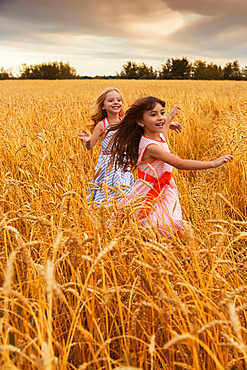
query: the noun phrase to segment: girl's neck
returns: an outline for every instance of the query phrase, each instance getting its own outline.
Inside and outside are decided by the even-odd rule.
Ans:
[[[112,114],[111,112],[111,114],[107,114],[107,118],[110,124],[110,125],[114,125],[119,123],[120,122],[119,113]]]
[[[144,129],[144,136],[151,139],[158,141],[161,141],[161,138],[160,133],[156,133],[146,132]]]

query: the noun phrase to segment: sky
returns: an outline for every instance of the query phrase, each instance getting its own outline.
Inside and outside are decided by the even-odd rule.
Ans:
[[[67,63],[76,69],[77,74],[90,76],[101,75],[114,75],[121,72],[123,65],[128,61],[143,63],[156,69],[160,69],[162,64],[165,64],[168,58],[181,58],[185,57],[191,62],[200,59],[207,62],[223,66],[228,62],[239,61],[241,67],[247,66],[247,0],[113,0],[0,0],[0,68],[11,69],[14,75],[18,74],[22,64],[30,65],[57,61]]]

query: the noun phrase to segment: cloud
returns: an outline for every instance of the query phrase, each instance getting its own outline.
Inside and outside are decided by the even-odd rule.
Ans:
[[[172,42],[185,42],[187,46],[193,48],[194,50],[200,47],[204,50],[208,50],[209,53],[213,51],[224,54],[225,56],[232,52],[237,54],[238,53],[242,56],[246,56],[246,52],[242,50],[246,49],[247,31],[246,15],[247,13],[247,2],[244,0],[217,0],[217,2],[210,0],[205,0],[200,2],[176,0],[166,0],[165,3],[173,10],[180,10],[181,13],[193,13],[199,15],[200,19],[183,26],[172,35]]]
[[[181,0],[163,0],[168,7],[175,10],[182,12],[196,13],[205,16],[213,16],[217,15],[219,16],[226,13],[230,14],[234,10],[239,11],[238,9],[246,8],[246,0],[206,0],[202,1],[186,0],[187,1]]]
[[[0,0],[0,46],[7,53],[8,47],[11,55],[20,56],[15,60],[31,60],[35,63],[50,60],[67,60],[81,73],[78,65],[98,64],[103,69],[108,70],[108,63],[115,67],[111,73],[115,73],[117,62],[120,66],[128,60],[146,63],[155,67],[165,62],[167,58],[187,56],[190,60],[209,58],[218,64],[220,60],[246,60],[247,54],[247,27],[246,23],[247,5],[246,0],[206,0],[202,1],[186,0],[126,0],[122,2],[95,0]],[[74,65],[73,61],[79,64]]]
[[[128,30],[125,25],[131,24],[137,20],[145,20],[149,19],[154,20],[161,16],[157,13],[164,11],[165,5],[159,0],[155,0],[151,3],[147,1],[137,0],[126,0],[122,2],[95,0],[69,0],[52,0],[48,1],[40,0],[13,0],[10,3],[5,0],[0,8],[2,18],[6,18],[10,22],[26,22],[26,27],[34,26],[34,30],[41,27],[50,31],[63,32],[63,31],[99,35],[97,34],[106,35],[123,36],[124,33],[128,34]],[[155,12],[153,9],[153,3],[155,6]]]

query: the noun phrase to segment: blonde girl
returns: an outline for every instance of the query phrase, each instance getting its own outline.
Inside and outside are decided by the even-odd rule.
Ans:
[[[82,133],[78,134],[79,139],[83,141],[87,149],[91,150],[100,139],[101,141],[101,150],[95,170],[97,176],[91,184],[88,197],[88,201],[95,201],[97,206],[104,201],[110,201],[115,195],[119,200],[123,193],[129,193],[134,183],[133,174],[128,167],[124,170],[120,168],[116,170],[114,166],[110,168],[109,163],[111,155],[111,150],[109,147],[109,143],[112,137],[113,133],[107,133],[109,129],[114,127],[121,122],[123,114],[123,100],[120,91],[114,87],[108,87],[98,97],[95,103],[95,108],[91,118],[93,122],[93,131],[92,135],[84,129]]]

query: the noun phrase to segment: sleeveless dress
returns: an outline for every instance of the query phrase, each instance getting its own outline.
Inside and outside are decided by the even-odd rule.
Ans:
[[[110,149],[108,145],[111,139],[114,134],[114,131],[108,132],[104,139],[102,139],[101,144],[101,151],[95,170],[95,174],[99,173],[96,178],[92,180],[91,184],[89,188],[89,194],[87,198],[88,202],[94,201],[99,204],[103,201],[108,201],[107,203],[109,204],[112,198],[116,196],[120,199],[125,195],[129,193],[134,183],[134,179],[133,175],[131,171],[125,171],[120,168],[116,170],[114,164],[109,169],[109,165],[111,154]],[[105,129],[105,132],[111,127],[107,116],[103,121]]]
[[[147,147],[152,144],[158,145],[163,149],[170,153],[168,145],[163,135],[160,135],[161,141],[159,141],[143,136],[141,138],[139,146],[139,155],[137,163],[138,167],[138,178],[128,196],[122,199],[118,207],[120,209],[124,207],[128,204],[132,206],[134,210],[134,214],[143,226],[151,225],[158,229],[161,234],[169,237],[172,234],[176,233],[176,231],[182,228],[182,213],[176,184],[172,177],[173,166],[159,160],[156,160],[148,164],[142,161],[143,155]]]

